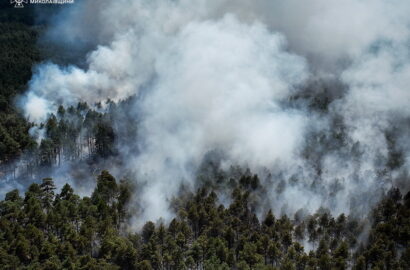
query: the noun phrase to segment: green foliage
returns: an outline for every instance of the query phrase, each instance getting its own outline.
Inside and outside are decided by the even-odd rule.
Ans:
[[[0,9],[0,103],[0,164],[11,161],[21,154],[23,150],[32,148],[35,143],[29,136],[28,131],[31,126],[18,112],[14,106],[15,98],[17,94],[21,93],[25,90],[27,81],[31,78],[33,65],[40,61],[40,54],[35,44],[38,36],[38,30],[32,26],[20,23],[16,21],[10,22],[5,18],[1,20],[4,10],[3,6]],[[14,18],[8,18],[10,21]]]
[[[131,214],[128,208],[132,186],[125,180],[119,182],[106,170],[97,177],[97,185],[91,197],[80,198],[67,183],[56,195],[53,179],[45,178],[40,184],[32,184],[22,198],[17,190],[9,192],[0,204],[0,262],[3,269],[43,269],[218,269],[292,270],[307,269],[409,269],[410,261],[409,235],[410,221],[410,193],[403,197],[397,189],[392,189],[383,201],[374,209],[369,239],[360,245],[352,239],[363,235],[363,223],[342,214],[335,218],[329,212],[322,209],[313,215],[292,220],[286,216],[276,217],[270,209],[260,222],[249,206],[253,188],[238,181],[230,205],[226,208],[219,204],[215,193],[204,188],[198,190],[195,194],[187,193],[177,200],[176,217],[168,225],[147,221],[139,233],[131,232],[129,227]],[[307,254],[299,240],[301,234],[308,234],[302,239],[309,239],[313,249]]]
[[[49,178],[43,179],[41,185],[33,184],[28,188],[24,198],[20,197],[17,189],[6,194],[4,201],[0,202],[0,257],[1,265],[8,269],[15,269],[19,268],[38,269],[39,264],[44,269],[137,269],[138,253],[133,242],[119,233],[118,210],[117,203],[121,199],[123,205],[127,205],[128,199],[120,198],[117,187],[129,194],[131,190],[125,191],[130,185],[122,181],[118,184],[115,178],[104,170],[98,177],[98,184],[92,196],[98,199],[92,200],[87,197],[81,198],[75,194],[72,188],[67,183],[58,195],[54,193],[55,187],[53,180]],[[105,211],[97,211],[101,208]],[[126,211],[124,206],[122,211]]]

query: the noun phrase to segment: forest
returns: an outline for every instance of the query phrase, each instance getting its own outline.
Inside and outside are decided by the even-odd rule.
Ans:
[[[259,218],[252,207],[255,202],[255,190],[258,184],[258,176],[245,175],[238,179],[230,179],[232,202],[226,206],[217,203],[217,195],[212,189],[202,188],[193,193],[187,192],[172,200],[172,207],[177,215],[169,224],[146,222],[140,232],[134,232],[128,225],[133,214],[129,210],[130,198],[136,187],[125,180],[117,181],[107,170],[98,175],[96,188],[90,197],[79,197],[68,183],[57,193],[52,179],[46,178],[39,184],[31,184],[22,198],[17,189],[7,193],[0,205],[0,264],[3,269],[207,269],[287,269],[353,269],[357,270],[374,269],[410,269],[410,192],[403,196],[398,189],[391,189],[388,194],[374,209],[367,220],[358,220],[342,214],[334,218],[325,208],[312,215],[302,217],[297,214],[293,217],[283,216],[275,217],[270,210]]]
[[[236,78],[228,72],[250,66],[246,60],[237,67],[224,66],[217,53],[205,50],[210,57],[199,57],[195,63],[216,55],[217,66],[228,75],[196,82],[193,87],[214,87],[217,98],[210,103],[217,104],[214,116],[203,96],[189,91],[173,96],[180,86],[196,80],[196,68],[188,71],[188,82],[172,81],[187,74],[166,73],[180,67],[172,57],[189,58],[176,49],[178,42],[192,41],[189,37],[201,32],[228,31],[210,37],[198,37],[199,41],[230,35],[238,22],[228,16],[219,24],[191,22],[175,42],[167,39],[173,31],[147,16],[147,25],[154,24],[155,42],[144,36],[146,29],[111,36],[108,30],[94,40],[117,37],[109,47],[106,40],[93,44],[94,37],[84,41],[87,61],[76,59],[79,67],[90,65],[86,73],[69,63],[83,48],[64,54],[56,41],[47,40],[47,33],[60,22],[54,16],[64,7],[52,7],[42,10],[30,5],[22,9],[14,9],[12,4],[1,2],[0,11],[0,269],[50,269],[223,270],[410,270],[410,199],[408,167],[408,141],[410,117],[389,109],[393,116],[379,117],[372,123],[372,111],[360,110],[366,120],[355,122],[357,115],[349,115],[356,102],[348,103],[346,83],[332,77],[310,79],[300,85],[290,83],[291,92],[282,99],[270,101],[274,106],[264,110],[265,94],[252,112],[241,106],[254,97],[244,94],[245,98],[232,95],[229,82],[228,96],[218,96],[219,86]],[[262,156],[271,149],[270,144],[285,145],[298,129],[285,129],[301,122],[316,123],[304,133],[302,146],[298,147],[300,158],[288,162],[297,165],[287,174],[283,168],[268,170]],[[147,60],[136,52],[143,68],[127,68],[129,55],[123,58],[122,51],[139,46],[120,39],[133,37],[148,48],[146,52],[166,51],[169,43],[172,50],[167,57]],[[23,103],[27,93],[37,94],[47,102],[56,96],[42,121],[32,120]],[[303,74],[292,75],[290,62],[297,58],[274,50],[275,60],[280,61],[278,81],[279,88]],[[276,43],[270,39],[257,39],[269,32],[256,24],[235,33],[234,38],[249,35],[261,42]],[[50,80],[43,85],[39,73],[47,71],[51,62],[61,64],[53,73],[69,79],[60,84]],[[96,83],[99,99],[91,101],[87,94],[82,98],[71,98],[70,83],[76,87],[84,82],[91,97]],[[281,110],[278,122],[281,129],[272,133],[257,125],[260,117],[264,121]],[[254,147],[259,155],[254,159],[263,164],[256,169],[234,163],[254,158]],[[111,92],[124,89],[132,93],[117,98],[103,95],[106,87]],[[356,125],[377,129],[375,137],[371,132],[353,136]],[[263,87],[266,82],[254,74],[267,72],[264,64],[250,72],[259,79],[254,85]],[[151,68],[153,61],[157,70],[141,83],[138,76]],[[258,137],[258,132],[270,135],[285,134],[259,147],[266,137]],[[113,25],[122,29],[136,27],[127,18]],[[68,96],[45,93],[49,85],[54,85]],[[168,215],[150,220],[147,212],[164,213]],[[65,13],[62,20],[90,14]],[[81,30],[62,34],[81,39]],[[302,204],[322,199],[320,207]],[[381,56],[383,42],[372,47]],[[278,156],[286,159],[288,148],[282,148]],[[406,64],[399,62],[390,70],[398,70]],[[386,149],[377,149],[380,141],[384,141]],[[244,41],[246,49],[255,45]],[[166,38],[158,37],[164,28]],[[248,85],[238,82],[239,90]],[[150,175],[152,168],[158,168],[158,172]],[[263,47],[251,48],[252,54]],[[373,179],[362,185],[363,178]],[[255,62],[265,57],[257,54]],[[154,47],[163,41],[167,46]],[[207,83],[214,80],[218,82],[217,86]],[[347,203],[340,202],[343,193]],[[244,119],[249,121],[242,130]],[[93,32],[98,28],[90,23]],[[378,80],[372,87],[383,83]],[[163,100],[174,102],[172,106]]]
[[[24,11],[14,16],[9,12],[10,8],[8,3],[2,3],[0,7],[0,107],[0,166],[16,158],[21,154],[23,150],[33,148],[34,140],[29,136],[28,131],[31,126],[18,111],[14,103],[14,97],[25,90],[26,84],[31,77],[33,64],[37,62],[41,59],[36,43],[40,29],[33,25],[28,12]]]

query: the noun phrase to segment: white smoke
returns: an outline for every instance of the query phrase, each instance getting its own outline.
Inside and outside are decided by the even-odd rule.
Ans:
[[[278,103],[291,94],[294,86],[302,82],[307,75],[304,59],[282,51],[285,43],[281,35],[269,33],[261,24],[246,25],[241,23],[231,15],[220,20],[188,24],[169,45],[157,60],[155,68],[158,79],[142,102],[140,133],[142,140],[142,153],[131,163],[141,175],[149,177],[149,186],[144,196],[148,202],[159,204],[158,194],[169,197],[177,192],[180,182],[196,178],[192,174],[199,165],[207,152],[214,149],[223,150],[229,161],[254,168],[282,163],[288,164],[296,155],[296,151],[302,140],[304,125],[306,120],[302,114],[295,111],[284,111]],[[164,206],[154,208],[164,214]],[[149,210],[150,215],[157,214]]]
[[[83,1],[59,15],[46,37],[73,46],[88,46],[91,51],[87,54],[84,68],[46,63],[38,67],[30,83],[28,92],[21,100],[22,106],[30,120],[41,121],[60,104],[68,105],[80,101],[92,103],[108,99],[118,101],[134,95],[138,96],[133,113],[139,120],[138,154],[127,151],[128,146],[122,145],[129,170],[133,171],[139,180],[146,183],[142,200],[146,210],[142,219],[152,219],[169,216],[167,200],[176,193],[181,183],[190,184],[204,156],[210,151],[219,150],[224,153],[223,166],[237,164],[257,171],[263,168],[279,172],[280,177],[272,180],[271,200],[276,208],[292,214],[303,206],[313,211],[321,206],[330,207],[334,213],[345,212],[362,204],[364,208],[372,204],[394,179],[408,167],[408,158],[403,168],[387,176],[380,173],[388,158],[389,151],[384,132],[389,129],[396,118],[409,119],[410,98],[409,93],[409,17],[410,5],[409,1],[359,0],[336,1],[322,0],[302,1],[190,0],[173,1],[169,0],[112,1],[104,0],[97,3],[93,1]],[[331,104],[327,115],[321,116],[307,109],[294,108],[284,105],[312,75],[311,70],[320,75],[331,73],[346,85],[348,90],[345,96]],[[320,131],[330,138],[334,128],[331,124],[336,115],[343,119],[345,143],[336,150],[328,150],[318,137],[310,152],[319,153],[320,174],[300,156],[310,130]],[[277,192],[279,178],[287,183],[290,178],[296,179],[293,184],[287,184],[282,192]],[[409,150],[402,138],[400,148]]]

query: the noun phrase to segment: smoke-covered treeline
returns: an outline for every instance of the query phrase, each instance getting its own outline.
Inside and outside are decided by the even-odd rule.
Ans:
[[[324,206],[336,214],[354,212],[364,215],[391,186],[398,186],[406,191],[408,187],[408,148],[406,140],[409,134],[408,88],[409,66],[408,42],[409,38],[408,17],[409,5],[402,1],[350,1],[339,3],[317,0],[302,4],[292,1],[257,1],[252,3],[245,1],[159,1],[107,1],[96,5],[89,1],[82,1],[53,17],[52,25],[41,40],[61,47],[61,55],[68,48],[78,54],[77,59],[63,65],[46,62],[37,66],[26,93],[18,102],[30,120],[38,123],[45,122],[49,113],[55,113],[60,105],[71,106],[81,102],[92,104],[109,99],[115,102],[132,97],[131,105],[116,117],[115,124],[121,123],[117,131],[125,134],[131,127],[139,130],[135,140],[122,140],[123,136],[116,135],[117,161],[122,164],[120,171],[115,164],[108,169],[130,175],[146,188],[144,194],[139,200],[146,208],[147,220],[162,217],[171,218],[167,201],[179,191],[181,185],[195,187],[196,174],[207,156],[214,155],[221,170],[229,170],[229,166],[240,166],[263,175],[272,193],[270,197],[276,213],[291,213],[298,210],[300,203],[311,212]]]
[[[64,107],[60,106],[55,114],[50,114],[45,122],[37,124],[33,124],[29,131],[29,135],[36,139],[30,148],[25,150],[16,162],[4,162],[1,168],[6,173],[3,179],[3,183],[18,183],[24,188],[33,181],[49,176],[55,176],[58,180],[58,189],[68,182],[75,186],[85,194],[94,186],[94,176],[105,167],[122,166],[121,161],[118,157],[118,149],[116,145],[116,137],[121,136],[124,143],[128,138],[130,142],[136,138],[136,128],[129,128],[126,132],[120,132],[121,124],[117,124],[114,120],[118,114],[124,115],[123,110],[129,107],[130,99],[118,105],[110,101],[104,103],[104,110],[101,103],[97,104],[92,109],[86,102],[80,102],[75,106]]]
[[[28,26],[0,24],[8,32],[19,30],[18,34],[0,36],[12,45],[21,41],[31,43],[26,57],[21,57],[25,76],[2,76],[1,104],[5,104],[0,121],[0,194],[4,197],[7,192],[16,188],[23,192],[34,182],[51,176],[59,190],[69,183],[81,195],[92,199],[75,197],[93,209],[94,222],[102,222],[119,240],[105,239],[107,231],[94,231],[99,237],[84,241],[93,246],[72,256],[91,256],[73,259],[73,268],[101,262],[103,268],[115,264],[125,267],[118,255],[130,256],[136,268],[177,269],[200,267],[207,269],[256,269],[260,263],[288,269],[342,269],[354,267],[358,269],[405,269],[408,265],[407,199],[400,198],[409,191],[410,81],[410,3],[400,0],[297,1],[165,0],[102,1],[78,0],[75,4],[50,11],[37,10],[38,24]],[[93,199],[102,176],[95,180],[104,169],[133,186],[123,210],[130,216],[120,222],[115,209],[118,202],[111,198],[104,207]],[[149,227],[154,231],[163,229],[172,243],[124,235]],[[14,263],[41,263],[52,258],[33,255],[26,262],[16,252],[12,236],[5,249]],[[205,221],[202,232],[189,215],[191,204],[195,204]],[[205,241],[210,252],[197,259],[191,253],[198,239]],[[180,229],[190,231],[179,244],[176,232],[172,233],[173,222],[184,224]],[[233,243],[221,239],[235,223],[239,223]],[[64,242],[65,233],[48,231],[47,226],[40,229],[51,238],[60,236],[55,244]],[[263,220],[270,209],[276,218],[270,230]],[[269,257],[263,248],[264,234],[277,258]],[[116,242],[127,254],[110,250],[105,253],[101,249]],[[1,68],[7,71],[12,59],[6,53]],[[77,221],[76,234],[81,234],[80,226],[86,223],[84,215]],[[108,208],[113,211],[107,218],[98,217]],[[65,263],[60,255],[55,255],[52,263]],[[16,198],[22,211],[25,207],[22,198]],[[167,249],[182,251],[178,254],[163,253]],[[41,211],[48,215],[47,207],[41,205]],[[144,225],[149,220],[157,224]],[[58,204],[58,195],[52,202]]]

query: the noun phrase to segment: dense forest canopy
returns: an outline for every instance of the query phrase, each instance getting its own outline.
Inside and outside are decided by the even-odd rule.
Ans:
[[[403,197],[398,189],[391,189],[388,194],[374,209],[367,220],[358,220],[342,214],[334,218],[325,208],[305,217],[299,215],[275,217],[270,210],[258,218],[251,205],[255,203],[255,190],[258,184],[257,176],[245,175],[240,178],[229,180],[232,187],[231,203],[226,206],[219,204],[216,193],[204,187],[193,193],[185,193],[173,199],[172,207],[177,215],[169,224],[147,222],[137,234],[128,226],[133,213],[129,211],[130,194],[135,192],[135,187],[125,180],[118,181],[104,170],[97,178],[97,186],[90,197],[79,197],[68,183],[57,193],[52,179],[46,178],[39,184],[31,184],[23,197],[15,190],[9,192],[0,204],[0,263],[3,269],[207,269],[355,269],[408,269],[410,265],[410,193]],[[363,242],[362,237],[368,238]]]
[[[97,5],[92,0],[79,0],[73,5],[27,5],[16,10],[10,3],[0,3],[0,269],[67,269],[266,270],[341,269],[370,270],[410,269],[410,120],[408,88],[410,75],[409,26],[410,4],[396,0],[391,5],[383,0],[350,0],[344,5],[322,0],[312,0],[303,7],[295,0],[280,4],[276,1],[258,0],[251,4],[229,1],[103,0]]]
[[[0,107],[0,164],[11,161],[20,155],[22,151],[33,146],[34,142],[28,133],[30,125],[18,111],[14,105],[14,99],[16,95],[26,90],[26,84],[32,75],[32,69],[34,64],[40,61],[40,54],[36,44],[39,32],[37,28],[31,24],[30,11],[14,12],[10,12],[10,5],[2,3],[0,7]]]

